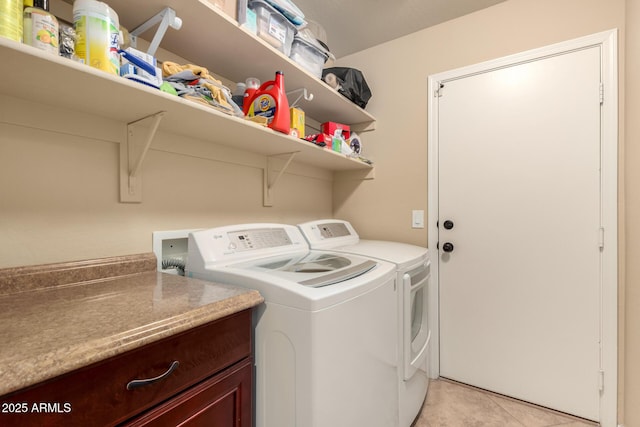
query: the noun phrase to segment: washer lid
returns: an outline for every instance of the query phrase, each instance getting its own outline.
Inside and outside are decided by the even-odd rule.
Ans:
[[[327,253],[310,252],[304,255],[295,255],[260,261],[253,264],[246,264],[241,266],[250,270],[267,272],[308,287],[320,287],[332,285],[356,277],[369,271],[376,266],[377,262],[367,259],[354,258],[346,255]]]

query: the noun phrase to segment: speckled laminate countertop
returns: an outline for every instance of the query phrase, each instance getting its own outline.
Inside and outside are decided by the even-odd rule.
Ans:
[[[137,256],[45,266],[0,270],[0,383],[0,396],[206,323],[260,304],[264,300],[257,291],[229,285],[214,283],[156,272],[153,253]]]

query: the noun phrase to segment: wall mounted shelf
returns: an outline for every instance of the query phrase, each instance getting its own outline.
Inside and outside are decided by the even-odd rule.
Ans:
[[[141,2],[126,0],[109,0],[109,5],[118,13],[120,24],[126,28],[134,29],[165,8],[170,7],[183,22],[180,30],[168,29],[162,40],[161,47],[234,82],[244,82],[247,77],[255,77],[263,81],[273,80],[276,70],[284,72],[286,92],[305,87],[314,96],[313,101],[300,103],[306,114],[320,123],[327,121],[336,121],[350,125],[355,132],[372,129],[375,121],[373,116],[338,93],[322,81],[302,68],[296,63],[276,49],[244,28],[207,0],[147,0]],[[152,30],[140,35],[150,40],[154,34]]]
[[[240,118],[228,115],[203,105],[189,101],[58,56],[0,37],[0,56],[5,66],[0,84],[0,94],[114,120],[127,125],[127,140],[121,144],[121,202],[141,202],[141,167],[156,131],[168,132],[266,156],[264,205],[271,205],[273,187],[281,172],[274,178],[269,163],[269,157],[295,154],[295,161],[334,171],[371,170],[373,166],[291,136],[280,133]],[[356,131],[375,129],[375,118],[336,92],[323,82],[246,30],[205,0],[150,0],[143,3],[120,0],[108,2],[117,12],[124,27],[134,28],[166,7],[172,7],[184,22],[180,31],[170,29],[165,35],[161,47],[187,58],[193,63],[207,67],[210,71],[233,81],[242,81],[251,75],[264,81],[272,79],[276,69],[285,72],[287,91],[303,90],[313,94],[313,101],[301,101],[307,116],[319,122],[336,121],[348,124]],[[142,120],[146,123],[138,129],[137,123]],[[155,122],[149,130],[149,121]]]

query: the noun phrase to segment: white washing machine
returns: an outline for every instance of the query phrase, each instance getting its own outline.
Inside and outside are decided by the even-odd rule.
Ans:
[[[398,295],[398,344],[399,356],[398,375],[399,427],[409,427],[419,413],[426,397],[429,381],[427,372],[430,337],[427,312],[430,275],[430,262],[427,248],[396,242],[368,240],[360,240],[354,228],[348,221],[329,219],[299,224],[299,226],[312,249],[354,254],[395,263],[399,288]]]
[[[384,427],[397,426],[398,397],[396,368],[397,364],[396,337],[397,299],[395,266],[387,262],[354,255],[311,250],[299,229],[295,226],[276,224],[247,224],[197,231],[189,234],[186,272],[188,276],[238,285],[258,290],[266,301],[258,307],[254,320],[255,332],[256,399],[255,422],[256,427]]]

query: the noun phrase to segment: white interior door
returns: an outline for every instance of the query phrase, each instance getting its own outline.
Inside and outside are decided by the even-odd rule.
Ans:
[[[600,190],[601,140],[601,47],[595,46],[536,60],[519,63],[445,82],[438,99],[438,167],[440,334],[440,375],[479,387],[594,420],[599,419],[601,248],[601,194]]]

